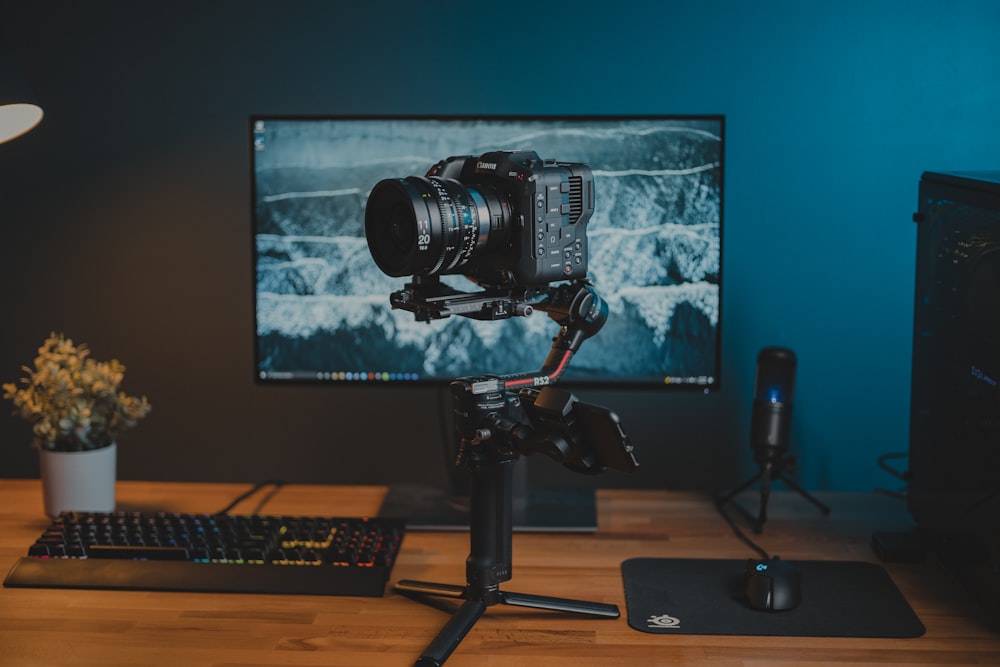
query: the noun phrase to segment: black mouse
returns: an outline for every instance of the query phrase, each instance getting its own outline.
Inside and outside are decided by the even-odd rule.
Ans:
[[[783,611],[792,609],[798,606],[802,600],[801,587],[801,575],[798,569],[790,563],[775,557],[770,559],[758,560],[749,560],[746,565],[744,575],[744,593],[747,603],[755,609],[771,611]]]

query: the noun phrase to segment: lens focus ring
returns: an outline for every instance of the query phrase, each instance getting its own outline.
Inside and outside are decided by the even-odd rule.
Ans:
[[[506,211],[494,195],[485,196],[475,188],[467,188],[453,179],[411,176],[404,179],[389,179],[378,182],[370,194],[365,214],[365,228],[370,251],[379,268],[389,276],[448,274],[458,272],[491,238],[491,209]],[[501,216],[498,230],[506,226]]]

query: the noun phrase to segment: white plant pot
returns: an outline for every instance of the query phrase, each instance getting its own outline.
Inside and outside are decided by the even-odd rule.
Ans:
[[[67,452],[40,450],[39,453],[45,512],[53,518],[62,511],[82,511],[105,512],[113,511],[116,503],[115,494],[117,447],[114,442],[109,446],[99,449],[77,452]]]

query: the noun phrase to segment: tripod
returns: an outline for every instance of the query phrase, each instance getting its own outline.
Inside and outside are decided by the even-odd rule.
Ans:
[[[498,584],[511,579],[512,527],[512,476],[518,454],[508,449],[493,446],[487,438],[463,441],[461,455],[470,471],[470,554],[466,563],[466,586],[461,586],[406,580],[398,581],[395,590],[419,600],[425,595],[465,600],[416,662],[416,667],[440,667],[490,606],[501,604],[546,610],[584,614],[607,618],[619,618],[619,608],[614,605],[501,591]]]
[[[767,519],[767,510],[772,482],[779,479],[818,508],[825,516],[831,512],[830,508],[821,502],[784,474],[785,469],[794,466],[795,461],[794,457],[785,456],[781,453],[769,452],[755,457],[761,466],[760,472],[724,496],[717,498],[716,502],[720,506],[730,502],[750,521],[754,532],[760,534]],[[760,481],[760,503],[757,517],[753,516],[739,504],[734,502],[736,496],[753,485],[756,481]]]

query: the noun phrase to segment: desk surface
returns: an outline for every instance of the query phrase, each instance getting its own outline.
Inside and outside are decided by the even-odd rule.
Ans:
[[[730,531],[707,496],[681,492],[607,490],[598,492],[599,533],[592,535],[517,534],[514,539],[513,578],[505,590],[618,604],[623,617],[606,620],[503,606],[491,607],[447,662],[448,667],[535,665],[550,667],[636,667],[671,664],[733,666],[755,664],[1000,664],[1000,637],[977,622],[965,591],[932,559],[920,564],[888,564],[887,569],[928,630],[922,638],[905,640],[655,635],[634,631],[627,623],[620,562],[631,557],[744,558],[754,555]],[[412,664],[450,616],[391,591],[383,598],[19,589],[0,588],[0,665],[185,665],[325,665],[402,667]],[[902,502],[878,495],[820,495],[833,509],[827,518],[794,494],[776,493],[769,503],[769,520],[758,542],[787,559],[877,560],[869,546],[873,531],[905,529],[909,524]],[[386,490],[380,487],[289,486],[270,497],[262,510],[252,498],[233,511],[298,514],[363,515],[376,513]],[[118,486],[119,509],[208,512],[220,510],[249,486],[224,484],[121,482]],[[463,584],[468,534],[409,532],[392,577]],[[0,480],[0,569],[4,573],[46,527],[38,480]]]

